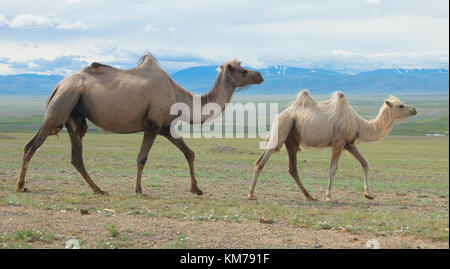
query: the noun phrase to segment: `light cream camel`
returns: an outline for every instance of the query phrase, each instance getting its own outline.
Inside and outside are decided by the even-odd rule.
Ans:
[[[297,153],[300,145],[317,148],[332,147],[332,156],[329,171],[329,181],[326,196],[326,201],[332,201],[331,192],[333,178],[337,170],[339,157],[344,149],[346,150],[360,162],[364,170],[364,196],[369,199],[374,199],[369,190],[368,179],[369,163],[358,150],[355,144],[360,141],[374,141],[381,140],[389,134],[395,122],[417,114],[416,108],[404,104],[397,98],[393,96],[386,100],[380,110],[378,115],[375,119],[368,121],[362,118],[347,102],[342,92],[335,93],[329,100],[321,102],[315,101],[309,94],[305,89],[298,96],[295,102],[280,114],[272,127],[270,135],[266,139],[268,146],[256,162],[254,177],[249,189],[248,199],[256,199],[254,192],[258,177],[261,171],[273,152],[278,151],[285,143],[289,158],[289,172],[296,182],[308,200],[316,200],[306,191],[299,178],[297,168]]]
[[[194,170],[194,153],[185,143],[182,138],[173,137],[170,131],[171,123],[178,115],[170,115],[171,106],[176,103],[185,103],[190,109],[192,123],[194,96],[189,92],[173,81],[165,71],[161,69],[153,55],[147,54],[141,58],[141,62],[137,67],[127,70],[121,70],[103,64],[95,63],[64,79],[59,83],[49,99],[44,119],[38,132],[30,142],[25,146],[22,165],[16,188],[17,192],[27,191],[24,187],[26,170],[35,150],[40,147],[49,135],[58,134],[65,124],[70,137],[72,146],[72,163],[95,193],[104,193],[91,179],[83,164],[82,153],[82,138],[87,130],[86,118],[104,130],[117,133],[127,133],[144,132],[144,136],[137,160],[137,176],[135,188],[135,193],[142,193],[141,186],[142,171],[155,138],[159,134],[165,137],[184,153],[189,165],[191,180],[190,192],[201,195],[202,191],[198,188]],[[201,96],[201,106],[213,102],[218,103],[223,110],[237,87],[263,83],[263,78],[259,72],[245,69],[240,66],[240,62],[233,60],[223,65],[210,92]],[[209,117],[202,116],[201,123]]]

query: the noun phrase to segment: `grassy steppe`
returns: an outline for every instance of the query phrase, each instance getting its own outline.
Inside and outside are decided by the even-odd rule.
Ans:
[[[271,158],[262,173],[256,189],[257,201],[246,200],[247,189],[253,174],[253,165],[260,153],[257,139],[187,139],[187,143],[196,153],[196,171],[199,185],[206,193],[201,197],[189,194],[189,180],[187,164],[182,153],[162,137],[158,137],[150,153],[148,162],[144,172],[143,186],[146,196],[136,196],[133,192],[136,169],[135,162],[142,135],[88,134],[84,140],[85,164],[94,181],[105,190],[109,192],[108,196],[95,195],[70,163],[70,143],[67,134],[62,134],[60,139],[51,136],[36,154],[28,170],[26,187],[32,189],[30,193],[13,193],[15,181],[19,168],[23,146],[33,134],[9,134],[0,139],[0,205],[22,205],[34,208],[65,210],[88,209],[91,213],[108,208],[120,213],[200,222],[223,221],[231,223],[242,223],[263,218],[278,223],[284,223],[313,230],[335,230],[358,234],[382,237],[401,235],[448,242],[449,198],[449,170],[448,137],[408,137],[392,136],[381,142],[360,145],[360,150],[371,163],[370,184],[377,197],[373,202],[363,198],[363,173],[359,163],[348,154],[343,154],[335,181],[334,197],[340,202],[336,204],[324,202],[330,156],[330,150],[305,149],[300,152],[298,165],[300,176],[305,186],[320,201],[316,202],[306,201],[287,171],[288,163],[285,149]],[[16,244],[13,234],[3,239],[6,244]],[[102,243],[98,242],[90,247],[101,247]],[[45,238],[53,238],[47,234]]]

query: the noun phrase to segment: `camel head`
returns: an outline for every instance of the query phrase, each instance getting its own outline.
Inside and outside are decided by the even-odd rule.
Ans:
[[[220,66],[221,72],[227,73],[231,83],[237,87],[243,87],[254,84],[261,84],[264,80],[260,72],[247,69],[241,67],[241,61],[233,60]]]
[[[408,117],[414,116],[418,113],[417,112],[416,108],[410,106],[403,103],[397,98],[395,96],[391,96],[391,97],[386,100],[385,99],[385,104],[391,112],[394,119],[404,119]]]

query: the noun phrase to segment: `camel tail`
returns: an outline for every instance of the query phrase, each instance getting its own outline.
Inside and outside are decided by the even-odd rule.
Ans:
[[[288,135],[293,127],[295,123],[295,119],[290,116],[288,112],[284,111],[286,112],[282,112],[274,122],[271,128],[269,135],[265,138],[265,142],[267,149],[274,149],[277,153],[281,149]]]
[[[77,90],[78,87],[72,84],[68,83],[61,83],[56,86],[47,103],[46,110],[43,121],[39,130],[49,135],[57,135],[59,138],[58,134],[62,129],[76,105],[77,105],[80,99],[81,94],[79,90]]]
[[[48,107],[50,103],[50,102],[57,92],[59,88],[59,84],[58,84],[52,93],[50,97],[47,102],[46,108],[48,108]]]
[[[59,141],[59,133],[62,129],[62,126],[58,126],[51,129],[51,134],[56,136],[58,139]],[[50,97],[47,102],[47,103],[46,107],[47,109],[51,101],[56,94],[59,88],[59,84],[58,84],[52,93]]]

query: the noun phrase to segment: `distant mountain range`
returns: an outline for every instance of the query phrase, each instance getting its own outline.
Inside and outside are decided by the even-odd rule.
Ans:
[[[449,69],[385,69],[355,74],[343,74],[328,70],[310,69],[282,66],[275,66],[259,70],[266,81],[260,85],[252,87],[243,93],[248,94],[295,94],[302,89],[307,89],[314,94],[327,94],[339,90],[346,93],[365,94],[389,93],[393,94],[406,93],[448,93],[449,87]],[[17,75],[0,76],[0,94],[5,95],[49,95],[57,84],[64,77],[57,75],[18,74]],[[193,93],[203,93],[209,90],[212,86],[218,73],[217,66],[204,66],[184,69],[172,74],[172,78],[177,82]]]
[[[449,85],[449,69],[386,69],[360,73],[356,74],[343,74],[328,70],[314,69],[309,69],[281,66],[275,66],[264,69],[259,69],[264,78],[264,82],[260,85],[254,86],[244,93],[248,94],[296,94],[302,89],[307,89],[314,94],[327,94],[338,90],[347,93],[370,94],[383,93],[390,93],[394,94],[403,93],[448,93]],[[173,79],[194,93],[201,93],[209,90],[212,86],[217,75],[217,66],[205,66],[203,67],[195,67],[182,70],[172,75]]]

